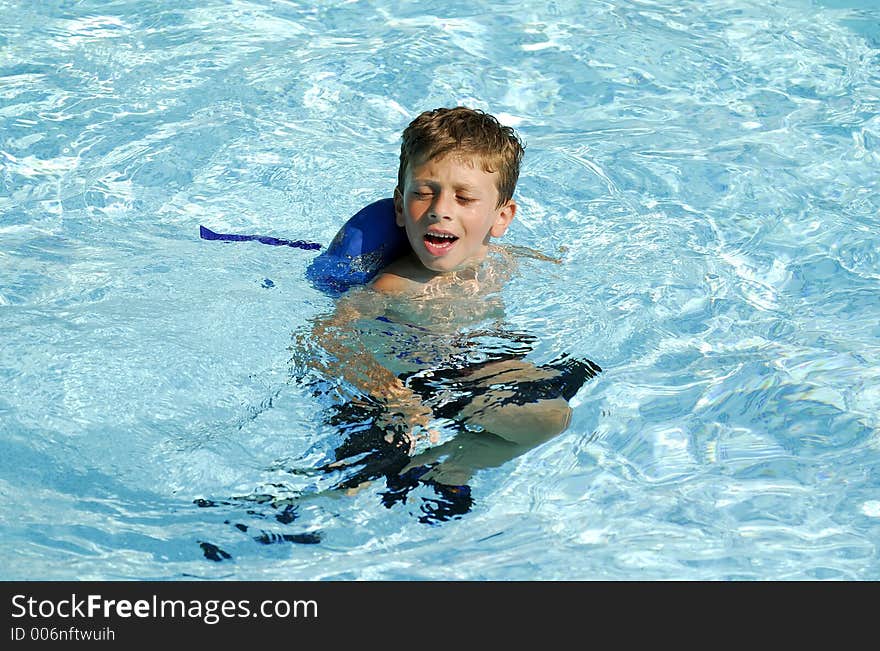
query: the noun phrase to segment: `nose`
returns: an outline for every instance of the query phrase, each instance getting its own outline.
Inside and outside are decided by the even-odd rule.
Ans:
[[[454,203],[454,193],[443,191],[438,191],[435,195],[434,200],[431,206],[430,216],[436,220],[450,220]]]

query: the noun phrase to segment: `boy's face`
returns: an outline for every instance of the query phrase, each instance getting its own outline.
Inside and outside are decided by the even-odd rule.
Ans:
[[[485,172],[477,158],[452,154],[435,159],[411,162],[406,173],[402,196],[396,191],[394,199],[397,224],[406,228],[409,243],[422,265],[435,272],[448,272],[476,265],[484,259],[488,251],[490,237],[500,237],[505,233],[516,212],[516,203],[511,200],[498,208],[497,172]]]

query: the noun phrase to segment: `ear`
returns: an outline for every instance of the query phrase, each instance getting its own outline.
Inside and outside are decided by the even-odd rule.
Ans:
[[[490,236],[497,238],[503,236],[515,216],[517,209],[517,204],[511,199],[500,209],[490,231]]]
[[[396,225],[399,227],[405,227],[403,198],[399,189],[400,188],[395,188],[393,197],[395,214]]]

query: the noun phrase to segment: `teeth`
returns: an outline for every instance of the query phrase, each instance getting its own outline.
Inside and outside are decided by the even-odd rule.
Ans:
[[[456,236],[450,234],[440,233],[434,233],[428,233],[428,236],[429,235],[436,238],[445,239],[450,239],[448,240],[456,239]]]

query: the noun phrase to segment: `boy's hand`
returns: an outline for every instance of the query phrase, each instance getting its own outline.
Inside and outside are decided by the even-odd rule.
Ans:
[[[388,430],[385,438],[389,443],[394,441],[395,433],[402,433],[411,454],[415,448],[417,442],[426,438],[432,443],[438,442],[440,433],[429,426],[433,418],[433,412],[421,399],[417,394],[403,384],[399,379],[395,379],[382,393],[378,398],[381,403],[385,405],[385,409],[376,420],[377,425]]]

